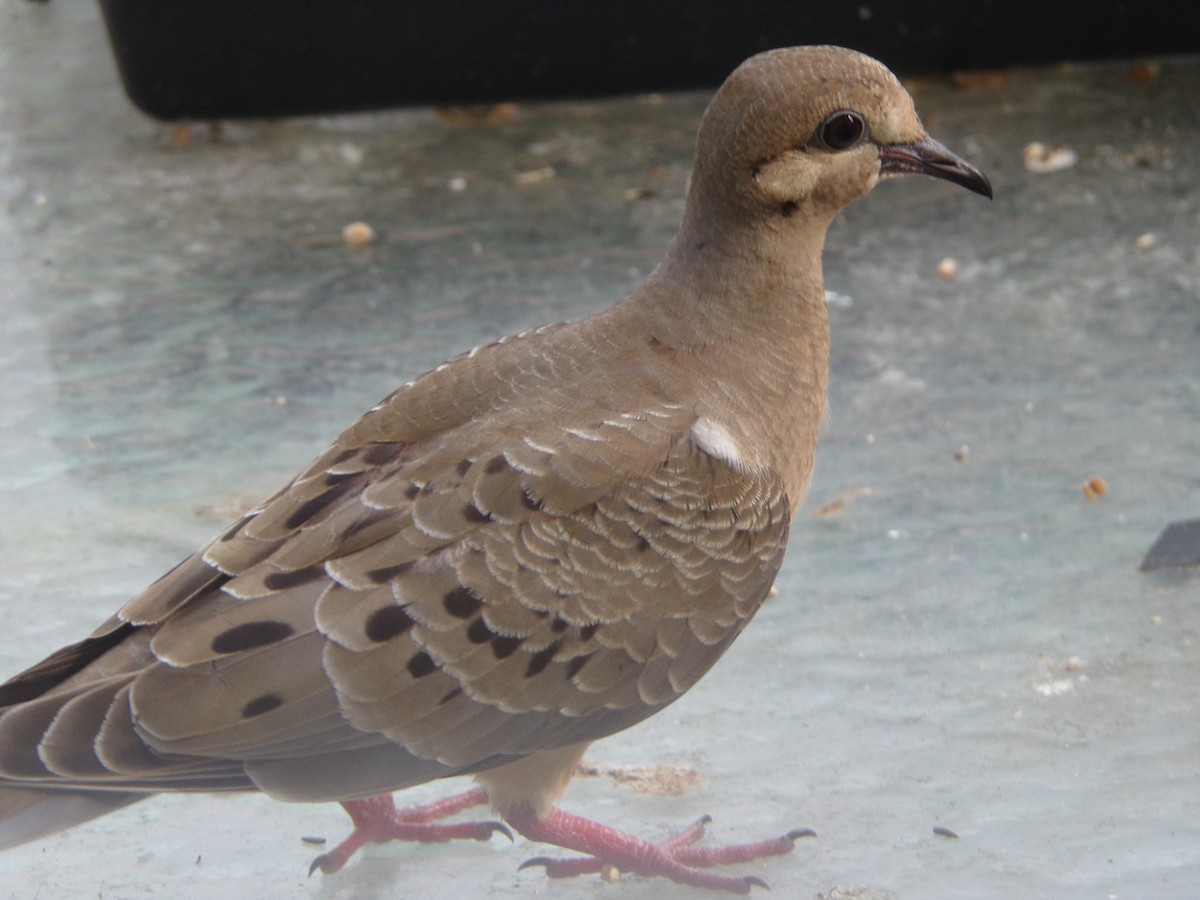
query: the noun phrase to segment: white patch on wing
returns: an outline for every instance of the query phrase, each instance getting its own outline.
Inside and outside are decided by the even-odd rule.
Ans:
[[[739,469],[744,468],[742,454],[732,434],[723,426],[707,418],[700,418],[692,425],[691,438],[699,448],[709,455],[723,460]]]

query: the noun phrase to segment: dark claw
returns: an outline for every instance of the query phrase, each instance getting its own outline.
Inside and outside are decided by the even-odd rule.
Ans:
[[[766,881],[755,876],[747,876],[742,879],[742,881],[747,887],[747,894],[750,887],[759,887],[770,892],[770,888]]]
[[[516,843],[512,831],[504,824],[500,822],[490,820],[482,823],[490,829],[489,833],[486,838],[480,838],[485,840],[490,838],[494,834],[498,833],[502,834],[509,839],[511,843]]]
[[[534,857],[526,860],[519,865],[517,871],[536,866],[541,866],[548,869],[555,861],[552,857]]]
[[[314,859],[310,866],[308,873],[308,877],[310,877],[320,868],[324,872],[323,865],[327,860],[328,854],[321,854]]]
[[[788,832],[784,836],[784,837],[793,841],[800,838],[814,838],[818,836],[816,832],[810,828],[799,828]]]

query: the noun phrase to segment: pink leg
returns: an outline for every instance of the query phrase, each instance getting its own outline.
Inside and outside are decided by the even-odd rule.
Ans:
[[[816,835],[810,829],[797,829],[778,838],[754,843],[710,848],[697,848],[693,846],[703,835],[710,818],[706,816],[669,840],[655,844],[555,808],[540,820],[528,809],[509,814],[505,820],[528,839],[553,844],[587,854],[586,857],[560,860],[541,857],[526,861],[521,868],[540,864],[550,878],[566,878],[599,871],[607,864],[646,876],[661,876],[692,887],[746,894],[755,886],[766,888],[766,882],[754,876],[732,877],[697,870],[725,864],[745,862],[791,852],[797,838]]]
[[[392,795],[387,794],[360,800],[346,801],[341,804],[353,820],[353,832],[335,848],[317,857],[310,867],[309,875],[319,869],[326,874],[337,872],[362,845],[372,842],[379,843],[396,840],[436,843],[459,839],[488,840],[496,832],[502,833],[512,839],[512,835],[503,824],[493,821],[478,821],[444,824],[437,824],[439,820],[466,809],[486,803],[488,798],[484,789],[476,788],[432,803],[396,809]]]

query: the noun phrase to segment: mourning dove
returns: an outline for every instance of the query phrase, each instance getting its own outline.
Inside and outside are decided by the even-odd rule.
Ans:
[[[809,480],[826,399],[828,331],[820,252],[834,214],[893,174],[925,173],[992,196],[982,173],[927,136],[904,89],[883,65],[859,53],[829,46],[763,52],[741,65],[721,87],[703,117],[681,227],[662,262],[640,287],[612,307],[582,321],[546,326],[478,347],[409,382],[363,416],[294,480],[134,598],[88,637],[56,652],[0,687],[0,846],[18,845],[161,791],[260,791],[284,801],[341,801],[355,821],[354,833],[313,865],[334,872],[366,841],[480,839],[508,829],[585,855],[532,861],[559,877],[616,868],[743,894],[762,880],[707,872],[707,867],[788,852],[798,832],[755,844],[697,849],[703,821],[657,845],[565,812],[556,805],[588,744],[649,717],[691,689],[750,621],[772,586]],[[440,803],[398,811],[388,792],[463,773],[475,776],[479,787]],[[436,821],[483,801],[506,823]]]

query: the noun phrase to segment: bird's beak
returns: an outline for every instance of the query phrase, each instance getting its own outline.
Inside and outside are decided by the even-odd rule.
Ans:
[[[950,181],[991,199],[993,195],[992,187],[987,177],[976,168],[935,140],[928,137],[915,143],[882,145],[880,149],[881,163],[881,178],[910,173],[923,174]]]

